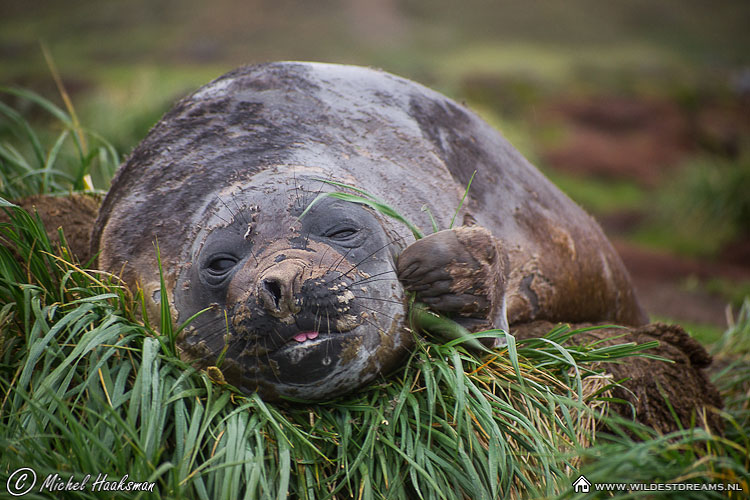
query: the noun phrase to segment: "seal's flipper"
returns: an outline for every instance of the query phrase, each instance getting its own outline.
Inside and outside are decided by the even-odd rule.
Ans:
[[[503,255],[499,242],[484,227],[472,226],[441,231],[420,239],[405,249],[398,258],[397,269],[399,279],[406,289],[416,294],[416,299],[437,312],[450,315],[456,321],[472,332],[495,328],[508,331],[505,295],[505,284],[507,280],[507,257]]]

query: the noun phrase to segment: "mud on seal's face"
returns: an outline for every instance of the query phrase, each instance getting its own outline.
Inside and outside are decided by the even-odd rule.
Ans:
[[[216,211],[193,248],[190,264],[179,276],[174,299],[180,322],[206,307],[212,308],[197,318],[179,342],[185,356],[204,365],[213,365],[223,350],[227,351],[220,367],[226,379],[245,392],[260,391],[264,397],[288,396],[310,400],[319,400],[349,391],[370,381],[401,358],[409,337],[401,326],[404,314],[403,294],[393,269],[393,253],[397,250],[374,212],[360,205],[331,198],[320,200],[301,220],[299,216],[320,189],[320,182],[306,191],[294,179],[294,185],[281,181],[265,183],[263,187],[235,193],[217,202]]]

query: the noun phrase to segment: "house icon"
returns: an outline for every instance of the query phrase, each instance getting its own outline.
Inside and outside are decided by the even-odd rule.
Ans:
[[[582,474],[576,481],[572,483],[575,493],[589,493],[591,484]]]

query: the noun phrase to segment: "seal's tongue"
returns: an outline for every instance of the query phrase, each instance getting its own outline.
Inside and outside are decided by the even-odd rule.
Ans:
[[[311,340],[316,338],[318,336],[318,332],[316,331],[313,331],[309,332],[304,332],[297,334],[299,335],[294,336],[294,339],[298,342],[303,342],[307,340]]]

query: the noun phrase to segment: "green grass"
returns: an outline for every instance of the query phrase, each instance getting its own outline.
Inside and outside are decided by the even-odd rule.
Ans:
[[[653,194],[649,209],[650,217],[632,236],[634,241],[654,247],[665,249],[678,254],[690,256],[713,256],[727,243],[738,237],[747,237],[750,225],[750,196],[746,187],[750,181],[750,156],[746,153],[734,161],[705,155],[688,161],[682,168],[674,180]]]
[[[712,379],[722,393],[726,408],[730,410],[737,423],[730,431],[735,440],[746,439],[750,425],[750,399],[748,395],[750,388],[750,298],[746,298],[735,321],[726,331],[721,338],[714,346],[712,354],[722,362],[722,368],[714,371]]]
[[[648,205],[649,193],[632,181],[616,181],[567,175],[547,168],[544,173],[559,188],[588,211],[594,214],[603,215],[624,210],[640,210]]]
[[[60,193],[93,189],[95,176],[99,189],[106,188],[119,162],[119,155],[109,143],[97,134],[82,128],[73,112],[66,112],[48,100],[31,91],[0,86],[0,94],[22,99],[54,121],[55,126],[38,133],[39,127],[32,125],[22,113],[0,101],[0,133],[0,156],[0,194],[10,200],[34,194]]]

